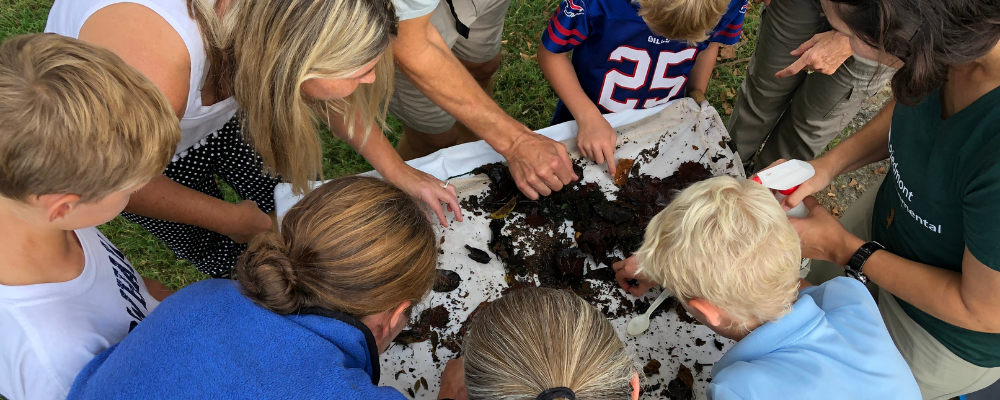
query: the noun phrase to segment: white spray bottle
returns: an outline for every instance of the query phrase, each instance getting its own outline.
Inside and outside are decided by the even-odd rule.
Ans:
[[[802,183],[814,176],[815,171],[812,165],[806,162],[799,160],[791,160],[760,172],[752,179],[772,190],[777,200],[781,202],[789,195],[795,191]],[[791,209],[786,211],[786,215],[799,218],[808,216],[808,210],[802,201],[799,204]]]

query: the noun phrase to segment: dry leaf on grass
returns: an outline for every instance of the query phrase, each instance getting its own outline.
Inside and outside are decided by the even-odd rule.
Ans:
[[[736,50],[734,46],[722,46],[719,52],[720,56],[723,60],[727,60],[736,58]]]
[[[836,193],[832,193],[833,192],[826,194],[830,197],[836,197]]]
[[[878,167],[877,169],[873,170],[873,172],[874,174],[883,175],[886,173],[884,167]]]
[[[854,180],[853,177],[848,185],[848,186],[853,187],[857,186],[858,184],[858,183],[855,178]]]
[[[723,108],[726,115],[731,115],[733,110],[732,106],[731,106],[728,102],[723,104]]]

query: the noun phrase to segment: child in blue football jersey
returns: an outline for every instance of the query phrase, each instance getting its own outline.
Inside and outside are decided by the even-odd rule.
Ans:
[[[551,124],[575,119],[579,125],[577,144],[584,156],[598,163],[607,163],[611,174],[615,174],[615,132],[601,114],[639,108],[650,108],[680,97],[689,96],[702,101],[721,44],[732,45],[739,41],[748,0],[563,0],[543,33],[537,55],[540,67],[560,99]],[[573,50],[572,60],[562,54]]]

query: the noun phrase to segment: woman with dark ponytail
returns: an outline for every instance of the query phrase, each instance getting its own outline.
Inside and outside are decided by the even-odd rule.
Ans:
[[[854,53],[899,69],[891,81],[895,99],[857,134],[813,162],[817,174],[786,199],[785,207],[806,201],[811,215],[792,221],[801,238],[802,256],[828,262],[814,262],[808,279],[815,284],[845,273],[871,283],[888,330],[911,369],[925,399],[947,399],[984,388],[1000,379],[1000,158],[1000,0],[823,0],[823,8],[833,28],[850,37]],[[838,222],[808,195],[827,187],[834,176],[888,158],[891,164],[880,188],[866,192]]]
[[[390,184],[375,178],[349,177],[337,179],[315,189],[285,215],[279,233],[267,232],[254,239],[234,270],[235,281],[213,279],[195,283],[174,294],[118,345],[97,356],[79,375],[70,393],[69,399],[203,398],[405,399],[395,388],[379,387],[379,356],[406,325],[411,306],[421,300],[432,288],[438,256],[434,231],[423,210],[408,194]]]

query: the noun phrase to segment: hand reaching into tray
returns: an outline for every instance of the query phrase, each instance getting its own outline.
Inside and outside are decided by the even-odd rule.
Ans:
[[[579,179],[573,171],[571,161],[564,145],[544,136],[532,132],[521,134],[510,148],[505,149],[501,153],[508,162],[510,171],[519,190],[532,200],[537,200],[539,196],[548,196],[554,191],[558,191],[571,182]]]
[[[612,267],[616,274],[616,280],[620,286],[634,296],[640,297],[658,284],[647,279],[641,274],[637,274],[638,264],[636,256],[633,255],[625,260],[615,262]]]
[[[577,145],[582,155],[587,158],[592,160],[598,164],[607,164],[609,172],[612,177],[616,176],[616,163],[614,153],[616,148],[617,136],[614,129],[606,119],[601,114],[597,113],[591,118],[581,119],[577,121],[579,126],[577,140]]]
[[[464,219],[459,205],[456,188],[452,184],[445,187],[445,183],[428,174],[407,166],[396,170],[390,174],[384,175],[386,179],[413,197],[422,201],[429,205],[436,215],[441,224],[445,227],[449,226],[448,219],[445,213],[446,209],[453,212],[456,220],[461,223]]]

